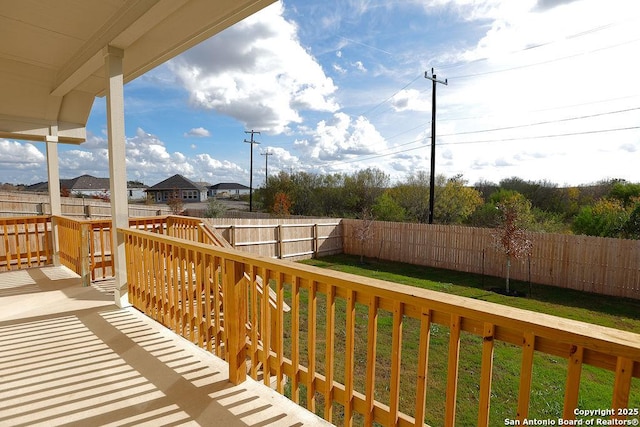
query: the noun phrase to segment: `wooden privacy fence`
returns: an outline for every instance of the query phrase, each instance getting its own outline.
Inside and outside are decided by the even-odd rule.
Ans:
[[[49,197],[47,194],[32,194],[28,192],[0,192],[0,217],[5,215],[16,216],[51,215]],[[65,216],[79,218],[111,218],[111,208],[110,203],[91,198],[65,197],[61,197],[61,213]],[[171,213],[170,209],[164,205],[154,206],[156,205],[129,204],[129,216],[133,217],[157,215],[167,215]]]
[[[243,382],[247,374],[284,393],[286,380],[288,397],[331,422],[347,425],[420,426],[424,424],[452,426],[456,424],[459,375],[474,382],[477,422],[466,420],[465,425],[502,425],[505,419],[491,416],[491,405],[498,399],[493,395],[494,359],[505,346],[517,347],[521,360],[513,374],[499,380],[511,383],[514,403],[508,416],[513,422],[541,418],[575,420],[580,389],[589,378],[580,374],[585,367],[609,370],[612,380],[606,387],[611,409],[636,407],[640,394],[640,335],[485,302],[269,258],[132,229],[118,229],[125,239],[129,292],[136,307],[193,342],[225,358],[229,364],[231,382]],[[533,374],[546,357],[564,360],[564,389],[560,386],[557,407],[550,416],[546,402],[533,399],[535,382],[545,380]],[[479,355],[478,375],[470,375],[461,358],[461,340],[470,336],[477,339],[463,341]],[[276,311],[258,290],[258,276],[275,292]],[[433,379],[431,358],[445,362],[445,378]],[[428,394],[441,380],[446,384],[442,394]],[[441,334],[446,331],[448,345],[432,345]],[[580,404],[587,408],[602,407],[581,397]],[[612,418],[626,418],[626,412],[614,412]],[[410,336],[417,337],[416,345],[408,345]]]
[[[511,277],[519,280],[614,296],[640,299],[640,241],[547,233],[530,233],[533,244],[531,256],[525,260],[512,262]],[[354,238],[356,230],[364,223],[359,220],[343,220],[344,252],[387,260],[501,277],[505,277],[505,258],[495,248],[490,229],[459,226],[385,222],[372,222],[369,236],[363,243]]]
[[[253,219],[208,218],[202,220],[218,230],[225,239],[234,247],[253,253],[273,258],[297,260],[342,252],[342,236],[340,220],[314,219],[283,219],[279,220]]]
[[[53,251],[50,235],[51,226],[50,217],[46,216],[39,217],[8,217],[4,218],[0,217],[0,238],[4,239],[0,247],[0,271],[47,265],[52,263]]]

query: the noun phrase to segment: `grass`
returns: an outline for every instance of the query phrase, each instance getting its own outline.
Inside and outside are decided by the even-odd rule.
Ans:
[[[514,281],[510,287],[531,296],[525,298],[507,297],[488,290],[505,286],[503,279],[405,264],[367,260],[363,265],[358,257],[338,255],[320,259],[303,261],[303,263],[330,269],[511,306],[633,332],[640,333],[640,301],[609,297],[549,286],[535,285]],[[533,418],[558,420],[562,412],[567,363],[565,359],[536,353],[535,358],[529,417]],[[521,347],[496,341],[494,353],[494,366],[490,415],[491,425],[504,425],[504,418],[513,418],[516,414],[521,354]],[[456,420],[458,425],[475,425],[478,413],[482,338],[465,332],[461,336]],[[433,425],[443,425],[447,376],[447,362],[449,331],[446,326],[432,324],[430,341],[426,423]],[[401,376],[401,411],[412,415],[415,396],[417,357],[420,330],[418,321],[411,318],[404,318]],[[393,317],[391,311],[379,310],[376,368],[376,400],[387,403],[389,399],[392,323]],[[607,408],[611,405],[613,388],[613,373],[584,365],[578,405],[585,409]],[[356,304],[355,359],[354,381],[356,390],[363,391],[366,365],[367,329],[367,307]],[[337,298],[335,312],[335,346],[333,351],[335,379],[343,383],[344,377],[345,301]],[[318,372],[324,373],[325,357],[325,325],[326,299],[319,293],[316,348]],[[634,378],[629,407],[640,408],[640,381]],[[306,365],[306,322],[302,321],[300,348],[302,363]],[[300,293],[301,320],[306,318],[307,295],[305,289]],[[333,421],[341,425],[342,406],[335,404]],[[322,416],[322,396],[318,395],[317,412]],[[285,335],[285,353],[289,352],[290,344],[288,331]],[[286,316],[285,332],[290,330],[290,319]],[[355,425],[362,425],[362,417],[355,417]],[[300,398],[303,403],[306,390],[302,389]],[[290,302],[290,293],[285,297]]]

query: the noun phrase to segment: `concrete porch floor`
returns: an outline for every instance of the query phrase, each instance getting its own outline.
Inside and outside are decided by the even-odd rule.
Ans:
[[[226,363],[171,332],[133,308],[120,309],[114,304],[110,282],[98,282],[83,288],[79,277],[65,267],[46,267],[0,273],[0,410],[0,426],[51,426],[58,425],[81,426],[176,426],[180,425],[223,426],[325,426],[329,424],[265,386],[250,379],[236,387],[229,383]]]

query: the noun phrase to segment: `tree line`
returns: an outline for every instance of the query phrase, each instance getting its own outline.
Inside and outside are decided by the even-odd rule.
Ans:
[[[604,180],[593,184],[570,187],[561,187],[549,181],[528,181],[515,177],[504,179],[497,183],[482,180],[472,185],[461,175],[450,177],[439,175],[435,179],[434,198],[434,224],[454,224],[494,228],[501,222],[498,206],[505,203],[516,204],[522,222],[527,229],[533,231],[582,234],[595,236],[640,239],[640,184],[618,179]],[[256,190],[255,199],[259,209],[279,215],[296,215],[365,218],[387,221],[427,223],[429,215],[429,173],[422,171],[413,172],[403,181],[392,184],[389,175],[376,168],[369,168],[352,173],[314,174],[303,172],[281,172],[270,177],[262,187]]]

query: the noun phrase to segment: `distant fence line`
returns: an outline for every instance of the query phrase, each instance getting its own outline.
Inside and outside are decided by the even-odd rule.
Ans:
[[[50,204],[48,195],[43,193],[37,193],[33,194],[26,192],[0,192],[0,216],[20,216],[47,215],[51,214]],[[63,215],[80,219],[95,218],[93,219],[107,218],[111,218],[111,208],[110,203],[88,197],[87,198],[73,197],[61,197],[61,210]],[[139,204],[129,204],[129,217],[167,215],[171,213],[170,209],[166,206],[147,205]]]
[[[325,255],[341,253],[343,245],[343,233],[340,219],[310,218],[296,219],[292,218],[270,219],[254,219],[232,218],[207,218],[201,219],[218,230],[227,241],[234,247],[267,257],[292,260],[292,261]]]
[[[640,299],[640,241],[608,238],[547,233],[530,233],[533,244],[531,257],[525,260],[512,262],[510,275],[513,279],[614,296]],[[385,222],[373,222],[370,234],[363,246],[354,236],[357,229],[363,225],[361,220],[343,219],[344,253],[358,255],[362,253],[367,257],[501,277],[505,276],[505,258],[495,249],[491,229],[459,226]]]

